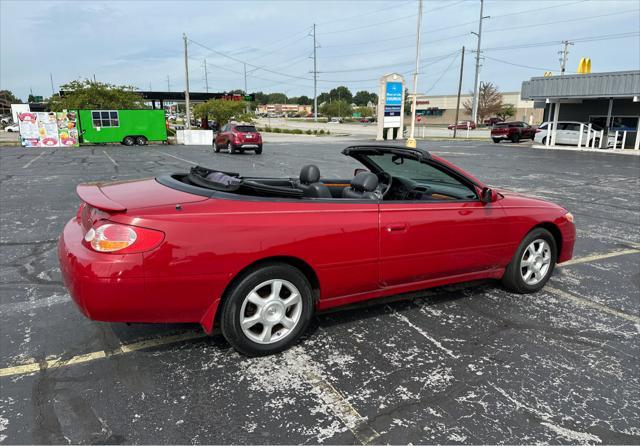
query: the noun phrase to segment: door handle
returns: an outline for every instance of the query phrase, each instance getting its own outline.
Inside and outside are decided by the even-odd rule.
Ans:
[[[406,231],[407,227],[407,225],[405,224],[394,224],[386,227],[386,231],[389,232],[395,232]]]

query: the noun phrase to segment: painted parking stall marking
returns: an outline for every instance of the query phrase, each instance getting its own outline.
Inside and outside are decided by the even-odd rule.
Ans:
[[[116,355],[126,354],[145,349],[160,347],[176,343],[195,340],[208,337],[203,333],[198,331],[140,341],[129,344],[124,344],[114,351],[106,351],[102,350],[75,356],[68,360],[57,358],[41,362],[31,361],[27,363],[0,369],[0,377],[20,375],[34,373],[40,370],[80,364]],[[589,307],[630,321],[640,325],[640,317],[634,316],[587,299],[546,285],[542,291],[547,291],[576,304],[583,307]],[[566,267],[614,257],[640,253],[640,249],[633,248],[579,257],[559,265],[557,267]],[[413,324],[403,315],[392,310],[392,316],[408,324],[453,359],[461,358],[441,343]],[[37,306],[46,306],[52,303],[62,303],[69,299],[57,298]],[[14,311],[22,311],[26,309],[25,304],[15,305]]]

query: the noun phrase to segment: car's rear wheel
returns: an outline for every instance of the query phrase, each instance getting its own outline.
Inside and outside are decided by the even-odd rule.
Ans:
[[[249,356],[260,356],[280,352],[292,346],[306,329],[313,313],[313,293],[307,278],[297,269],[287,264],[273,263],[259,268],[244,275],[226,295],[221,316],[221,330],[228,342],[238,351]]]
[[[134,137],[132,136],[127,136],[123,139],[122,143],[126,146],[132,146],[134,145],[136,141]]]
[[[495,143],[500,143],[500,139],[498,138],[492,138],[492,141]]]
[[[520,135],[518,134],[514,134],[511,139],[512,142],[515,143],[519,143],[520,139]]]
[[[219,153],[220,151],[220,149],[217,143],[214,140],[213,144],[213,148],[215,153]]]
[[[541,289],[549,279],[555,267],[557,256],[557,247],[554,238],[550,232],[543,228],[536,228],[527,234],[519,246],[511,261],[506,269],[502,280],[505,287],[510,290],[522,294],[535,292]]]
[[[262,145],[259,145],[255,150],[255,154],[262,154]]]
[[[547,137],[546,136],[542,138],[541,143],[542,145],[546,145],[547,141]]]
[[[148,141],[146,137],[142,136],[140,136],[136,138],[136,144],[140,146],[142,146],[147,145]]]

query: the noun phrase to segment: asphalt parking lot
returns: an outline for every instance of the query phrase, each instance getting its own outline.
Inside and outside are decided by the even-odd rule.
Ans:
[[[196,325],[130,325],[92,322],[84,318],[71,302],[60,280],[55,247],[61,228],[77,209],[76,183],[88,181],[150,177],[200,164],[248,174],[295,176],[303,164],[316,163],[324,176],[350,176],[356,166],[339,153],[349,142],[334,138],[302,138],[265,144],[263,156],[216,154],[208,147],[154,146],[143,148],[103,146],[62,149],[0,148],[1,261],[0,274],[0,442],[13,443],[297,443],[363,444],[368,443],[465,443],[640,444],[640,156],[545,150],[477,142],[427,142],[420,145],[457,163],[488,183],[550,199],[570,209],[576,217],[578,236],[573,262],[557,269],[547,287],[537,294],[522,296],[508,293],[493,281],[431,290],[406,299],[316,316],[308,334],[298,346],[280,355],[255,359],[240,356],[218,335],[204,337]]]

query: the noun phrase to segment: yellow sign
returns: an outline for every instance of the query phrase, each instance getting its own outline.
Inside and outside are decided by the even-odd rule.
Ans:
[[[544,73],[544,77],[550,77],[552,76],[552,72],[551,71],[547,71]]]
[[[591,73],[591,62],[590,58],[581,58],[581,59],[579,63],[577,72],[580,74],[587,74]]]

